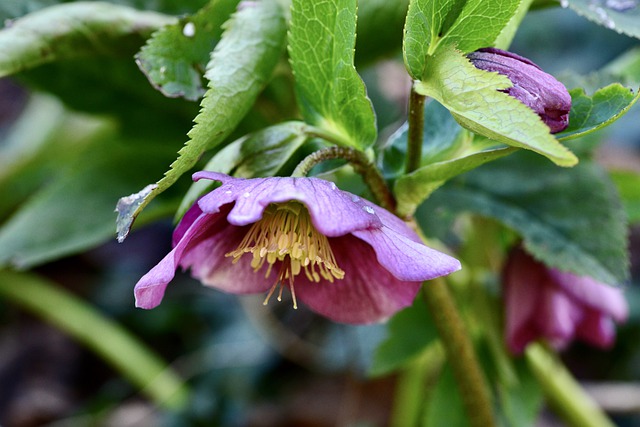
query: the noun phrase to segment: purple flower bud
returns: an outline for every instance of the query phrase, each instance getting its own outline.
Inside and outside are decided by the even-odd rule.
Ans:
[[[565,86],[528,59],[513,53],[494,48],[483,48],[469,54],[468,57],[476,68],[505,75],[514,85],[505,92],[522,102],[536,112],[550,129],[553,134],[565,129],[568,125],[571,106],[571,98]]]
[[[606,348],[613,344],[615,337],[615,322],[619,323],[626,320],[628,313],[628,306],[621,289],[611,287],[587,276],[581,276],[547,267],[534,259],[520,247],[511,252],[504,273],[504,297],[506,308],[506,339],[509,350],[515,354],[521,354],[529,343],[536,340],[544,339],[557,349],[564,349],[573,339],[579,339],[599,347]]]

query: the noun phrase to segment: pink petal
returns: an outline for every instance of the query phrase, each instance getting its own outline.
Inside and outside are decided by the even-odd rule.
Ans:
[[[589,310],[586,314],[578,330],[578,335],[585,341],[593,345],[603,348],[610,348],[614,343],[616,331],[615,330],[615,325],[612,319],[595,310]]]
[[[536,324],[536,318],[540,302],[540,288],[544,284],[546,277],[544,270],[541,266],[531,262],[523,252],[517,251],[512,254],[505,269],[504,280],[505,284],[506,330],[506,340],[511,353],[518,354],[523,352],[528,343],[538,338],[540,334]]]
[[[332,283],[325,281],[318,283],[310,282],[303,273],[297,277],[294,286],[298,300],[302,301],[314,311],[335,321],[354,324],[362,324],[382,321],[401,309],[411,305],[420,287],[420,282],[399,281],[376,261],[373,249],[362,241],[351,236],[330,239],[332,249],[339,267],[345,271],[345,278]]]
[[[559,349],[563,348],[575,338],[577,328],[583,318],[585,310],[583,306],[576,304],[574,300],[568,297],[561,289],[551,282],[538,292],[542,292],[537,322],[543,336],[553,343],[555,347]]]
[[[269,278],[265,278],[267,263],[256,273],[251,266],[252,255],[248,253],[242,256],[238,262],[234,264],[232,258],[224,255],[238,248],[249,227],[237,227],[229,224],[225,221],[220,221],[221,226],[218,230],[208,232],[208,237],[185,253],[180,264],[184,269],[191,268],[192,277],[199,279],[204,285],[235,294],[248,294],[266,292],[277,280],[275,266]]]
[[[621,289],[606,285],[588,276],[578,276],[569,272],[565,272],[555,269],[550,269],[549,273],[563,290],[581,304],[588,306],[611,316],[618,322],[622,322],[628,317],[628,306]]]

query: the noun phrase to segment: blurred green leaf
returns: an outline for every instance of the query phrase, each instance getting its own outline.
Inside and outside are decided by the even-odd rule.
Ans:
[[[640,38],[640,6],[636,0],[564,0],[568,6],[579,14],[598,24],[622,34],[637,38]]]
[[[188,400],[188,390],[186,385],[162,359],[124,328],[106,317],[85,302],[49,281],[36,275],[5,270],[0,270],[0,295],[6,299],[20,305],[50,322],[85,345],[109,363],[158,405],[163,408],[176,410],[184,407]]]
[[[470,425],[467,419],[465,409],[451,367],[446,363],[427,402],[425,408],[424,417],[420,426],[423,427],[437,427],[441,426],[454,427],[467,427]]]
[[[102,115],[107,115],[116,119],[123,133],[146,140],[154,138],[159,143],[169,141],[179,144],[192,125],[194,116],[198,110],[198,105],[181,99],[171,99],[167,98],[151,87],[132,59],[92,58],[57,62],[41,66],[18,75],[19,79],[32,88],[49,92],[55,95],[72,109]]]
[[[213,0],[194,15],[180,19],[177,23],[166,26],[154,34],[136,56],[136,60],[140,68],[147,76],[152,85],[168,97],[183,97],[189,100],[198,100],[205,92],[202,81],[206,65],[209,60],[210,54],[222,35],[222,25],[229,17],[234,10],[239,0]]]
[[[121,199],[117,206],[118,214],[117,224],[118,238],[121,242],[126,237],[134,219],[151,200],[175,183],[181,175],[193,167],[204,152],[217,146],[227,138],[250,109],[259,94],[270,78],[283,50],[286,30],[283,12],[277,3],[270,1],[264,1],[257,3],[251,3],[234,14],[231,20],[225,24],[225,31],[214,51],[205,76],[209,81],[209,88],[201,104],[201,111],[195,119],[195,125],[188,135],[190,139],[180,151],[178,159],[171,164],[171,168],[160,181],[140,192]]]
[[[619,84],[615,83],[597,90],[591,97],[585,94],[584,90],[580,88],[572,89],[570,92],[572,99],[572,105],[569,117],[570,118],[569,125],[564,131],[555,135],[560,141],[581,137],[609,125],[624,115],[637,101],[640,96],[640,92],[634,95],[633,91]]]
[[[111,138],[100,137],[79,153],[75,163],[67,166],[65,173],[36,193],[14,213],[0,229],[0,265],[10,265],[20,268],[28,268],[73,253],[87,249],[113,238],[114,204],[119,196],[143,185],[151,174],[160,173],[176,152],[170,146],[160,147],[153,145],[133,144]],[[149,211],[146,218],[150,219],[159,212]]]
[[[371,146],[375,141],[377,132],[375,115],[364,84],[354,67],[354,50],[356,35],[356,0],[321,0],[310,2],[303,0],[292,0],[291,19],[289,34],[289,52],[291,65],[295,76],[298,102],[306,121],[335,135],[335,142],[362,149]]]
[[[640,222],[640,175],[638,172],[618,170],[610,171],[610,176],[615,184],[620,195],[629,223],[634,224]]]
[[[193,13],[205,4],[208,0],[107,0],[110,3],[127,6],[140,10],[152,10],[163,13],[175,15]],[[44,8],[58,4],[75,2],[79,3],[84,0],[2,0],[0,3],[0,22],[17,18]]]
[[[402,31],[406,17],[409,0],[390,1],[386,0],[369,0],[358,2],[357,19],[357,33],[355,55],[355,61],[357,65],[370,63],[385,56],[391,56],[400,50],[402,45]]]
[[[425,70],[440,46],[454,46],[465,54],[483,47],[488,47],[493,45],[503,29],[509,22],[517,11],[519,1],[505,0],[496,0],[489,2],[482,0],[448,0],[442,1],[420,0],[412,0],[409,7],[405,27],[403,51],[406,68],[415,80],[426,80]]]
[[[506,76],[477,69],[461,52],[452,48],[441,48],[426,64],[422,80],[416,86],[416,90],[421,94],[432,97],[449,109],[459,123],[468,129],[487,138],[512,146],[534,151],[548,158],[559,166],[574,166],[578,160],[568,149],[560,144],[550,133],[549,129],[531,109],[516,99],[500,91],[513,86]]]
[[[534,426],[539,417],[540,410],[544,402],[544,398],[541,387],[538,384],[534,375],[528,368],[524,359],[521,358],[512,360],[517,376],[517,382],[513,384],[497,383],[497,395],[501,404],[500,407],[502,415],[505,417],[506,425],[529,426]]]
[[[422,297],[418,296],[414,301],[413,305],[397,313],[388,323],[388,337],[380,344],[375,353],[373,363],[370,371],[371,375],[384,375],[396,371],[419,356],[428,346],[437,340],[438,334]]]
[[[274,176],[280,170],[293,154],[307,139],[305,132],[306,124],[302,122],[292,121],[272,126],[241,138],[228,145],[214,156],[202,170],[214,171],[246,178]],[[193,183],[182,201],[175,217],[180,218],[202,193],[208,190],[214,183],[209,180],[201,180]]]
[[[431,164],[424,166],[409,174],[399,178],[394,185],[394,193],[398,202],[397,211],[401,216],[412,215],[418,206],[425,200],[438,188],[448,180],[458,175],[469,171],[489,162],[500,158],[512,153],[518,149],[511,147],[480,151],[452,159]]]
[[[540,158],[524,152],[520,152],[458,177],[434,192],[424,205],[423,216],[418,219],[426,233],[431,228],[429,220],[442,217],[442,212],[458,213],[468,211],[499,220],[522,235],[527,250],[546,265],[581,275],[591,276],[600,281],[613,285],[622,283],[629,275],[625,216],[615,189],[603,170],[593,162],[585,161],[571,170],[558,168]],[[431,218],[429,212],[440,212]]]
[[[0,58],[0,77],[12,74],[50,62],[86,56],[126,54],[137,47],[154,31],[164,25],[174,21],[174,18],[153,12],[146,12],[102,2],[79,2],[53,6],[38,11],[12,22],[0,32],[0,44],[2,51]]]

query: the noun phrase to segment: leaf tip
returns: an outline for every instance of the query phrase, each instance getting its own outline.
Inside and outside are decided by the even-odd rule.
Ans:
[[[118,214],[116,221],[117,242],[122,243],[128,235],[134,220],[152,192],[159,187],[157,184],[149,184],[140,191],[119,199],[115,210]]]

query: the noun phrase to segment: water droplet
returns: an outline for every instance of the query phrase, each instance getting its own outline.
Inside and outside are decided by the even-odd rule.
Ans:
[[[337,187],[335,183],[334,182],[330,182],[330,187],[332,190],[336,190]]]
[[[251,197],[251,193],[249,192],[245,192],[243,195],[243,197],[247,198]]]
[[[373,208],[369,206],[364,206],[363,208],[366,212],[370,214],[374,214],[375,212]]]
[[[226,189],[225,194],[232,194],[232,191],[231,190],[227,190]]]
[[[352,194],[351,199],[353,202],[357,202],[361,200],[360,199],[358,196],[354,195],[353,196]]]
[[[608,8],[618,12],[625,12],[638,6],[637,1],[635,0],[607,0],[605,4]]]
[[[188,22],[184,25],[183,30],[183,35],[186,37],[192,37],[195,35],[196,27],[195,29],[195,24],[192,22]]]
[[[163,75],[166,73],[166,68],[165,66],[161,66],[159,70],[160,74]]]
[[[561,2],[560,3],[562,8],[568,8],[569,6],[569,0],[561,0]]]

